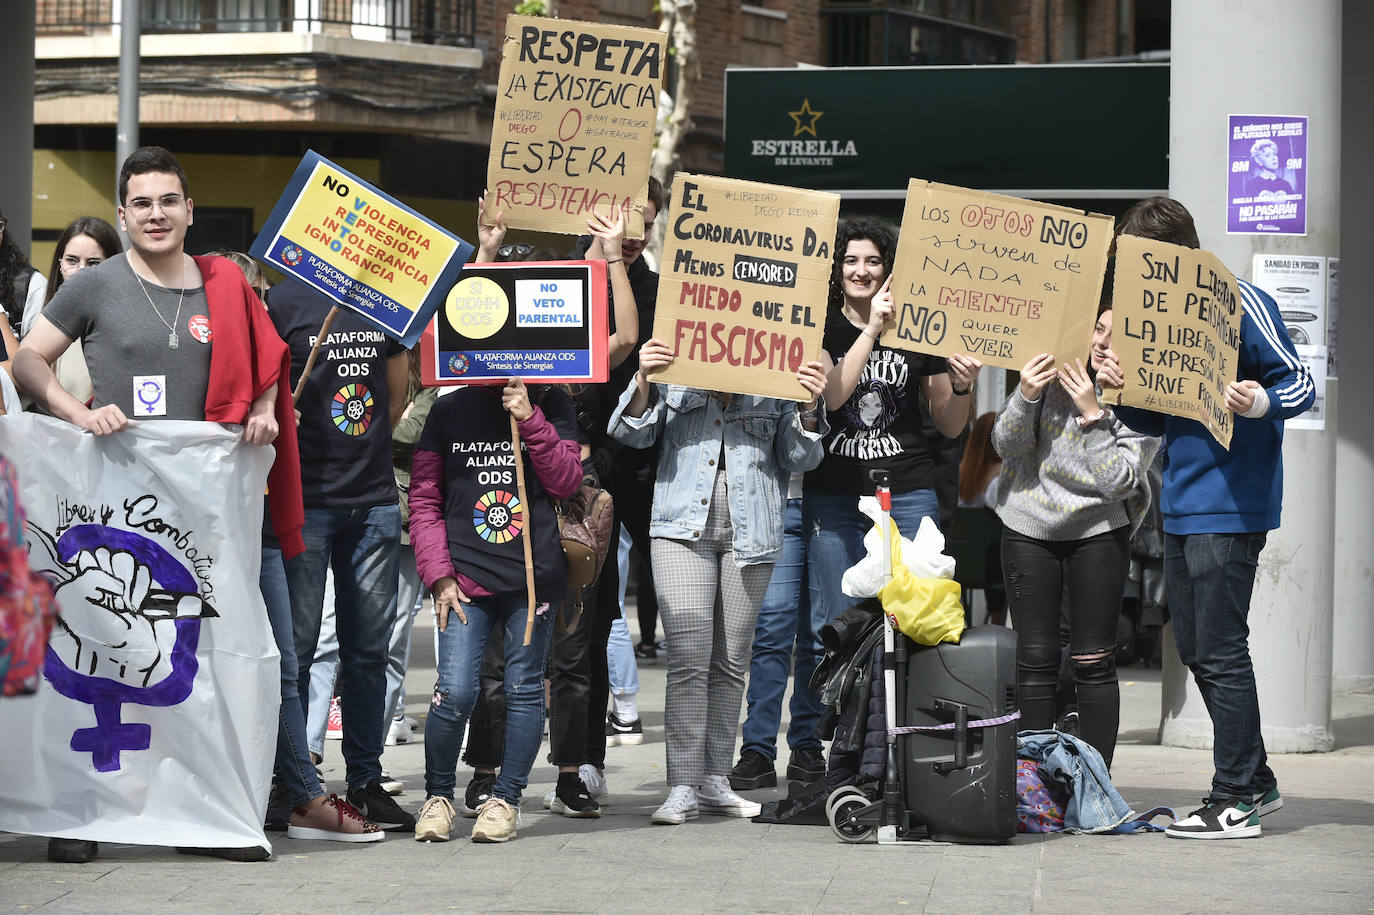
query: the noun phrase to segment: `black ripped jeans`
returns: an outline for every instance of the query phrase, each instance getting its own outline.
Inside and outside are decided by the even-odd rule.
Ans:
[[[1044,541],[1005,529],[1002,542],[1002,560],[1009,611],[1018,636],[1017,659],[1017,690],[1023,729],[1050,729],[1056,721],[1055,692],[1061,662],[1060,609],[1066,590],[1069,604],[1071,666],[1076,676],[1081,738],[1098,750],[1110,767],[1119,728],[1119,690],[1115,664],[1117,625],[1129,563],[1130,526],[1076,541]]]

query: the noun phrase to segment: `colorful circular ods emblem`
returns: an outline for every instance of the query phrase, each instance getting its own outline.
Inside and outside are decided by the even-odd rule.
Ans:
[[[519,536],[524,525],[523,507],[519,499],[514,493],[497,490],[484,493],[475,503],[473,511],[473,521],[477,534],[488,542],[499,544],[507,543]]]
[[[280,256],[282,262],[289,266],[293,267],[300,264],[304,256],[301,248],[293,244],[289,244],[282,249]]]
[[[375,404],[374,397],[367,387],[359,383],[349,383],[343,387],[334,395],[330,407],[332,421],[339,430],[350,436],[357,436],[366,432],[371,423]]]
[[[468,356],[463,353],[456,353],[451,356],[448,361],[448,366],[450,373],[456,376],[460,376],[466,374],[470,367],[470,361]]]
[[[458,282],[448,293],[445,303],[445,315],[451,326],[463,337],[471,339],[486,339],[505,326],[510,312],[509,298],[504,290],[492,280],[482,277],[470,277]]]

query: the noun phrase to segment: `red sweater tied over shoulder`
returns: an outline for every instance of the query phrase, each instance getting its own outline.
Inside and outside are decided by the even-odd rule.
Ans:
[[[278,334],[266,310],[238,266],[226,258],[215,256],[194,256],[204,282],[213,339],[205,413],[207,421],[244,424],[253,401],[276,383],[275,417],[280,429],[275,443],[275,459],[268,478],[268,501],[273,527],[285,559],[305,551],[301,534],[304,518],[296,426],[290,381],[290,349]]]

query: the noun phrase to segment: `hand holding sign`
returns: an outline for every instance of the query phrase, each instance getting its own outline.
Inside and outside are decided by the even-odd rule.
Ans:
[[[587,220],[588,230],[599,243],[600,253],[608,262],[623,257],[621,250],[625,235],[625,221],[621,210],[615,210],[609,219],[598,213],[593,213]],[[593,257],[593,249],[588,249],[588,255]]]
[[[1097,398],[1094,384],[1084,367],[1081,359],[1075,359],[1073,365],[1065,364],[1060,367],[1058,374],[1060,384],[1073,401],[1081,416],[1086,419],[1098,415],[1101,409]]]
[[[1262,386],[1254,380],[1246,379],[1238,381],[1233,381],[1228,384],[1225,394],[1225,403],[1227,408],[1236,414],[1248,416],[1256,403],[1257,398],[1263,394]],[[1267,409],[1267,395],[1265,395],[1265,401]]]
[[[661,370],[674,362],[676,358],[674,351],[668,344],[655,337],[646,342],[640,350],[638,377],[642,384],[647,384],[649,380],[647,376]]]
[[[502,406],[518,423],[526,420],[532,415],[533,409],[528,396],[528,390],[522,379],[515,377],[508,381],[502,392]]]
[[[478,198],[478,214],[477,227],[479,243],[479,262],[489,262],[494,261],[506,234],[506,228],[502,219],[502,212],[498,211],[493,214],[489,224],[486,209],[486,196],[485,192]]]
[[[812,396],[811,400],[804,405],[803,410],[813,410],[819,406],[818,399],[822,394],[826,384],[827,376],[824,365],[817,361],[811,361],[802,366],[797,373],[797,380]]]
[[[1097,370],[1097,380],[1104,389],[1120,389],[1124,384],[1124,378],[1119,357],[1113,349],[1107,348],[1094,356]]]
[[[948,357],[948,373],[953,393],[957,396],[963,396],[970,393],[983,363],[975,358],[956,352]]]
[[[1033,402],[1039,399],[1048,383],[1056,376],[1054,361],[1054,355],[1050,353],[1042,353],[1032,357],[1021,370],[1019,386],[1021,395],[1025,400]]]
[[[870,303],[869,320],[864,332],[875,339],[881,334],[894,312],[894,300],[891,290],[891,277],[889,276],[874,296]]]

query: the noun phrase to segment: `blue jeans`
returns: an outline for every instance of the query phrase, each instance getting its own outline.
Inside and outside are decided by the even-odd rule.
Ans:
[[[629,557],[632,546],[632,540],[628,532],[621,525],[616,556],[619,575],[619,602],[620,614],[612,624],[607,650],[609,678],[611,693],[619,696],[636,695],[640,689],[633,642],[625,615],[625,601],[629,569]]]
[[[414,621],[422,605],[424,590],[418,571],[412,546],[408,543],[400,545],[398,595],[396,605],[396,620],[388,648],[387,689],[383,729],[389,728],[392,718],[402,718],[405,713],[405,678],[411,655],[411,637]]]
[[[1267,541],[1267,533],[1165,535],[1164,550],[1165,578],[1174,636],[1181,661],[1191,669],[1214,726],[1214,776],[1210,797],[1221,800],[1249,799],[1277,785],[1263,743],[1256,685],[1248,644],[1248,614],[1259,555]]]
[[[311,760],[306,739],[306,721],[299,693],[299,675],[294,638],[292,612],[286,574],[280,549],[263,545],[262,552],[260,587],[280,657],[281,698],[274,774],[285,790],[293,807],[301,806],[324,793]]]
[[[821,651],[818,634],[824,625],[858,601],[843,594],[841,587],[842,575],[864,555],[863,538],[874,524],[857,510],[858,496],[811,491],[804,494],[802,522],[808,568],[811,609],[811,632],[816,651]],[[938,500],[933,488],[892,494],[892,517],[904,538],[914,537],[924,516],[938,523]]]
[[[791,750],[821,746],[816,730],[823,708],[819,696],[809,687],[810,679],[823,654],[818,636],[812,632],[809,589],[806,585],[806,548],[803,535],[801,498],[787,500],[784,516],[783,552],[774,567],[756,622],[747,696],[747,716],[743,725],[741,753],[753,749],[771,760],[777,758],[776,740],[780,724],[782,702],[790,672],[793,679],[788,740]]]
[[[430,796],[455,797],[456,769],[462,737],[479,694],[482,662],[490,633],[499,632],[505,643],[505,735],[502,759],[493,794],[517,806],[539,749],[543,726],[543,672],[558,604],[551,604],[548,611],[537,617],[530,646],[523,645],[527,614],[527,597],[523,592],[475,598],[465,606],[466,624],[461,623],[456,613],[450,613],[446,628],[438,635],[437,680],[425,728],[426,793]]]
[[[336,595],[335,616],[340,662],[337,688],[344,720],[356,723],[344,729],[342,751],[347,767],[347,787],[354,790],[380,778],[384,734],[387,651],[396,613],[400,523],[399,506],[394,504],[340,509],[306,509],[303,532],[305,551],[285,563],[291,598],[301,695],[309,696],[311,668],[320,631],[327,568],[333,568]]]

